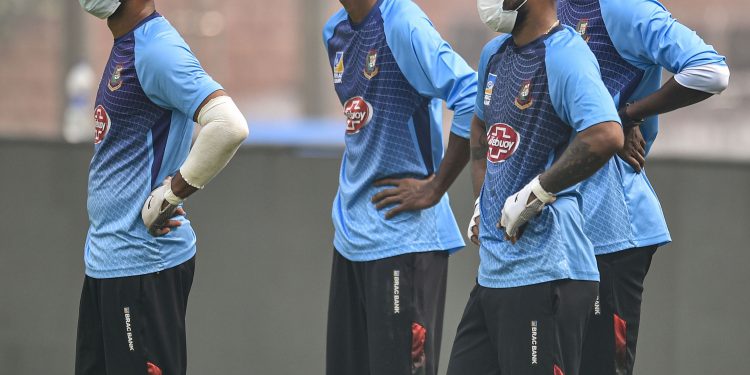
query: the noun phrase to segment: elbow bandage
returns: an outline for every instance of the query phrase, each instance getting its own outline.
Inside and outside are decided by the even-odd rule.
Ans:
[[[202,128],[185,162],[180,169],[180,173],[186,182],[196,188],[201,189],[223,169],[234,155],[241,144],[248,137],[248,126],[244,117],[230,97],[226,96],[220,96],[211,100],[203,106],[198,116],[198,123]]]
[[[681,85],[688,88],[712,94],[719,94],[727,88],[730,74],[728,66],[721,64],[708,64],[687,68],[683,70],[674,76],[675,80]]]

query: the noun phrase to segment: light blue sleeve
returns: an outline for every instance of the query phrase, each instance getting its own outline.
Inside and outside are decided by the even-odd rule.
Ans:
[[[392,17],[384,16],[386,39],[398,65],[408,81],[421,95],[445,100],[448,108],[454,112],[451,132],[463,138],[469,139],[471,120],[474,108],[474,100],[477,89],[477,74],[441,37],[424,13],[411,2],[404,1],[401,9],[391,9]]]
[[[223,88],[207,74],[182,38],[177,33],[167,30],[149,38],[144,35],[136,35],[135,65],[137,74],[144,91],[151,101],[164,108],[178,111],[192,119],[201,103],[211,94]]]
[[[711,45],[707,45],[695,32],[675,20],[667,9],[656,0],[600,0],[603,19],[609,34],[617,50],[625,60],[642,69],[655,65],[661,66],[673,73],[678,73],[686,68],[716,63],[726,65],[725,57],[717,53]]]
[[[487,82],[488,74],[487,69],[491,59],[499,50],[502,45],[507,41],[510,36],[509,34],[504,34],[495,38],[486,44],[481,53],[478,65],[478,88],[475,101],[474,113],[480,120],[485,121],[484,114],[484,103],[485,95],[492,90],[487,87]]]
[[[561,119],[572,127],[576,132],[580,132],[592,126],[605,122],[620,122],[613,100],[601,79],[599,66],[595,57],[582,39],[571,29],[560,31],[556,34],[568,34],[577,36],[558,43],[554,41],[547,45],[546,62],[550,97],[554,108]],[[560,39],[554,36],[546,41]]]
[[[333,36],[336,27],[342,22],[346,20],[348,16],[345,10],[341,9],[330,18],[325,25],[322,32],[323,42],[327,51],[328,49],[328,42]]]

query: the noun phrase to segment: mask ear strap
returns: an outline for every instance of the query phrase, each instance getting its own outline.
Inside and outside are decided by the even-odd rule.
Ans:
[[[500,4],[497,8],[496,6],[495,12],[493,16],[493,18],[497,17],[504,12],[503,7],[504,0],[500,0]]]
[[[522,6],[526,4],[528,0],[524,0],[514,11],[518,11]]]

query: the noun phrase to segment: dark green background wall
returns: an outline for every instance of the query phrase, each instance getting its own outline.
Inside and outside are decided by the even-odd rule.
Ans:
[[[332,233],[330,206],[337,184],[340,151],[304,151],[250,148],[241,150],[229,168],[204,191],[189,200],[186,206],[199,238],[197,270],[188,313],[190,374],[249,374],[270,375],[323,374],[325,322]],[[652,160],[647,170],[661,199],[675,242],[657,253],[647,284],[637,367],[637,374],[747,374],[750,367],[750,297],[746,286],[750,283],[750,165],[660,160]],[[85,207],[87,169],[92,147],[46,143],[0,142],[0,367],[0,374],[72,374],[78,302],[83,274],[82,254],[87,222]],[[473,283],[478,262],[477,249],[471,245],[451,259],[441,369],[446,365],[457,323]],[[472,202],[467,175],[462,176],[451,191],[452,205],[462,227],[468,219]]]

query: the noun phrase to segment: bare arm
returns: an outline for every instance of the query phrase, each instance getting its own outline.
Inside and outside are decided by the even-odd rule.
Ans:
[[[625,147],[617,154],[639,173],[645,165],[646,145],[638,126],[633,126],[634,121],[669,112],[698,103],[710,97],[714,94],[685,87],[681,85],[672,76],[660,89],[648,96],[623,108],[619,111],[623,123],[625,139]]]
[[[677,109],[692,105],[707,99],[714,95],[707,92],[691,89],[681,85],[672,77],[658,90],[652,94],[636,102],[629,106],[625,110],[627,117],[634,119],[640,119],[673,111]],[[623,124],[627,127],[628,124]]]
[[[497,224],[498,228],[504,228],[506,239],[514,243],[521,237],[529,219],[540,212],[547,203],[554,202],[555,194],[591,176],[600,168],[619,150],[623,147],[623,135],[620,125],[615,122],[604,122],[587,129],[577,134],[557,161],[537,178],[535,178],[520,191],[507,199],[503,208],[500,220]]]
[[[471,134],[470,138],[471,152],[471,173],[474,198],[478,198],[483,185],[487,166],[487,155],[488,147],[486,129],[486,125],[484,121],[480,119],[476,115],[472,118],[471,127]]]
[[[474,115],[471,122],[471,133],[470,137],[471,151],[471,174],[474,198],[478,199],[483,185],[487,166],[487,159],[488,145],[486,129],[486,123]],[[479,236],[480,215],[479,214],[478,203],[475,203],[475,210],[469,225],[469,230],[468,237],[475,245],[480,245]]]
[[[540,175],[540,184],[545,190],[552,193],[557,193],[591,176],[600,168],[617,152],[623,147],[624,138],[620,125],[615,122],[604,122],[589,128],[577,134],[558,160],[547,170]]]
[[[375,195],[372,200],[378,210],[383,209],[393,204],[398,204],[386,213],[385,217],[389,219],[401,212],[428,208],[437,204],[467,164],[470,158],[469,141],[452,133],[449,137],[449,141],[444,158],[436,175],[432,175],[423,180],[411,178],[397,179],[386,178],[375,182],[375,186],[394,186],[394,188],[383,190]]]
[[[437,194],[437,199],[435,203],[444,195],[465,167],[469,161],[470,141],[451,132],[449,136],[449,141],[444,158],[441,163],[438,173],[434,180],[435,190]]]

